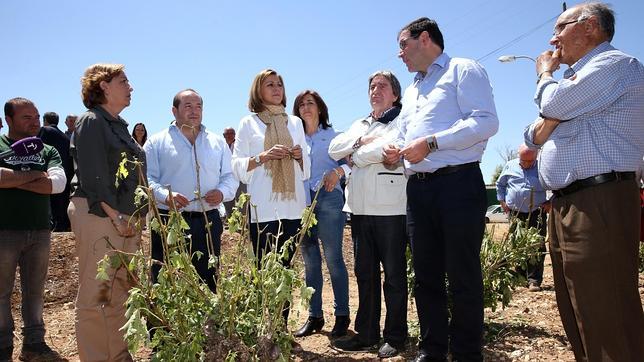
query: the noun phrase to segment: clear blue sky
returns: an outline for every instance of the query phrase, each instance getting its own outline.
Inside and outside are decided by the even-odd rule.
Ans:
[[[561,11],[561,1],[548,0],[386,1],[189,1],[136,1],[132,0],[92,1],[1,0],[0,5],[0,102],[18,96],[33,99],[41,114],[53,110],[63,117],[69,113],[80,114],[85,110],[80,99],[80,77],[87,66],[99,62],[123,63],[134,90],[131,106],[120,114],[132,125],[143,121],[151,133],[157,132],[172,120],[171,101],[176,92],[187,87],[196,89],[204,97],[204,124],[219,133],[226,126],[237,127],[239,121],[247,112],[248,89],[255,74],[267,67],[275,68],[284,77],[289,111],[296,93],[307,88],[318,90],[328,104],[332,122],[337,130],[345,130],[356,119],[368,114],[367,79],[374,70],[389,69],[396,73],[404,89],[413,78],[398,58],[397,31],[412,20],[425,15],[437,21],[445,37],[446,53],[451,56],[478,59],[487,70],[492,83],[500,125],[499,132],[490,140],[481,165],[487,183],[496,164],[502,163],[498,150],[519,145],[522,141],[522,130],[537,114],[532,98],[535,87],[534,65],[528,60],[500,64],[496,59],[503,54],[522,54],[534,56],[547,49],[555,18]],[[641,18],[644,13],[644,0],[619,0],[612,3],[617,15],[616,34],[613,45],[639,58],[644,58],[644,45]],[[485,57],[489,53],[511,42],[509,46]],[[568,1],[569,8],[580,1]]]

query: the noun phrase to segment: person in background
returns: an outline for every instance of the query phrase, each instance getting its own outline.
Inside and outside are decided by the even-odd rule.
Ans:
[[[69,204],[70,186],[73,175],[73,161],[69,152],[70,142],[68,136],[63,133],[58,127],[59,117],[55,112],[46,112],[43,117],[43,126],[40,130],[38,136],[44,143],[53,146],[58,152],[61,158],[67,181],[64,192],[50,196],[52,230],[56,232],[67,232],[71,230],[70,222],[67,213],[67,209]]]
[[[557,303],[563,326],[577,361],[644,361],[644,315],[638,285],[638,259],[640,214],[637,173],[640,169],[644,152],[644,67],[641,62],[611,45],[615,30],[615,15],[607,4],[595,2],[577,5],[563,12],[556,21],[550,44],[556,49],[543,52],[536,60],[537,83],[535,100],[541,116],[526,129],[524,136],[527,146],[541,149],[539,159],[539,177],[545,188],[554,192],[548,224],[548,231]],[[563,63],[568,65],[562,79],[556,80],[552,75]]]
[[[11,303],[17,267],[20,271],[22,314],[23,321],[22,338],[23,344],[19,360],[28,361],[45,361],[60,360],[61,356],[45,343],[45,325],[43,319],[44,291],[49,261],[51,240],[49,210],[49,196],[64,191],[66,181],[61,159],[56,149],[46,144],[39,153],[29,156],[6,155],[0,158],[0,198],[3,206],[0,210],[0,361],[11,361],[13,352],[14,326]],[[6,152],[14,142],[29,137],[36,136],[40,130],[39,113],[33,102],[24,98],[12,98],[4,104],[4,113],[8,128],[8,134],[0,137],[0,152]]]
[[[233,200],[228,201],[224,202],[226,220],[232,213],[233,208],[239,197],[243,193],[247,193],[247,188],[245,183],[239,182],[239,187],[238,185],[237,191]],[[223,136],[232,154],[234,148],[235,138],[236,134],[235,129],[231,127],[226,127],[223,132]]]
[[[337,134],[329,122],[328,108],[319,94],[311,90],[305,90],[296,97],[293,107],[293,114],[302,119],[306,135],[307,149],[311,162],[311,178],[305,182],[309,205],[318,190],[317,203],[314,212],[318,222],[304,238],[300,245],[305,266],[306,285],[315,289],[309,308],[309,316],[305,324],[295,333],[295,337],[304,337],[321,330],[324,325],[324,318],[322,306],[322,291],[323,283],[320,244],[322,244],[326,263],[331,279],[334,297],[335,324],[331,332],[331,337],[345,336],[350,323],[349,308],[348,275],[342,252],[343,234],[345,215],[342,211],[343,203],[343,193],[339,180],[351,171],[348,166],[340,167],[347,162],[339,162],[330,158],[328,151],[330,142]]]
[[[282,78],[274,69],[265,69],[255,76],[251,86],[248,107],[252,114],[242,118],[237,129],[237,139],[234,144],[232,167],[236,178],[247,185],[251,203],[257,207],[250,207],[250,235],[253,249],[258,260],[275,245],[277,253],[281,251],[286,241],[298,233],[303,212],[306,205],[306,192],[303,182],[310,177],[310,163],[308,153],[303,151],[302,147],[306,142],[302,121],[298,117],[287,115],[285,110],[286,100],[284,85]],[[282,262],[289,267],[294,253],[293,249],[289,253],[289,257]],[[284,320],[288,321],[289,307],[283,311]],[[273,235],[278,235],[278,230],[282,231],[276,242]]]
[[[522,144],[518,150],[518,158],[508,161],[505,166],[496,183],[497,199],[505,212],[509,214],[512,222],[511,231],[516,227],[516,218],[524,222],[526,227],[537,229],[540,235],[544,238],[539,249],[539,254],[534,261],[528,264],[527,271],[527,279],[529,291],[535,292],[540,291],[543,278],[544,262],[546,249],[545,245],[546,229],[546,216],[548,211],[549,203],[546,196],[546,192],[539,180],[538,174],[537,151]],[[525,270],[520,272],[525,275]]]
[[[78,352],[80,361],[132,361],[122,327],[126,323],[125,312],[125,302],[133,282],[128,277],[124,267],[107,270],[109,280],[96,280],[97,262],[112,253],[112,247],[124,252],[135,253],[140,245],[141,235],[135,226],[146,213],[134,204],[134,193],[141,180],[135,165],[130,162],[127,166],[129,174],[116,185],[116,172],[123,158],[140,162],[145,176],[145,153],[128,132],[128,125],[119,115],[130,103],[133,90],[125,73],[124,66],[119,64],[94,64],[86,69],[81,80],[82,88],[81,93],[83,102],[88,110],[82,114],[72,135],[70,151],[74,159],[75,173],[68,212],[75,237],[79,269],[79,284],[76,302],[76,316],[75,323]]]
[[[148,164],[147,173],[149,185],[159,206],[160,215],[167,223],[169,210],[176,206],[190,229],[186,231],[190,236],[190,249],[193,253],[197,251],[203,253],[201,257],[193,256],[192,263],[201,278],[208,286],[211,291],[216,292],[216,270],[208,265],[211,254],[219,258],[221,246],[222,222],[217,208],[223,201],[233,199],[238,183],[234,178],[231,168],[231,153],[222,137],[209,131],[202,123],[203,111],[203,99],[194,89],[186,89],[177,93],[173,100],[172,112],[176,120],[170,126],[151,137],[144,147]],[[163,241],[161,235],[153,230],[151,236],[151,254],[153,259],[163,263],[165,259]],[[152,266],[152,279],[156,283],[161,266],[155,262]],[[194,172],[198,167],[199,173]]]
[[[138,123],[133,127],[132,134],[131,133],[132,137],[142,148],[144,146],[146,142],[148,137],[147,130],[144,124],[142,123]]]
[[[66,118],[65,123],[68,129],[64,132],[71,140],[71,136],[76,127],[76,122],[78,118],[79,117],[74,114],[69,114]]]
[[[402,162],[392,166],[383,164],[383,147],[391,142],[398,133],[395,120],[401,111],[401,88],[398,79],[390,71],[378,71],[370,76],[368,82],[368,94],[372,109],[369,115],[354,122],[348,131],[335,137],[329,145],[329,154],[335,161],[350,156],[353,164],[346,191],[346,210],[352,213],[352,232],[354,240],[355,274],[358,284],[359,302],[355,323],[356,335],[348,339],[336,340],[333,344],[336,348],[347,351],[360,351],[378,348],[378,358],[392,358],[405,348],[407,337],[407,295],[406,250],[407,244],[405,179]],[[381,292],[384,288],[386,314],[383,335],[384,343],[379,346],[380,339]],[[381,282],[381,264],[384,271],[384,283]]]

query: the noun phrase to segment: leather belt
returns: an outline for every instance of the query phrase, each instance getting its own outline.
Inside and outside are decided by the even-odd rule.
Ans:
[[[419,180],[423,180],[432,178],[438,176],[450,174],[467,169],[478,167],[479,162],[477,161],[468,163],[440,168],[433,172],[418,172],[409,176],[412,178],[416,178]]]
[[[624,180],[635,180],[635,172],[618,172],[612,171],[612,172],[600,174],[598,175],[583,179],[574,181],[569,185],[561,189],[552,191],[555,196],[559,197],[566,196],[589,187],[598,185],[610,182]]]

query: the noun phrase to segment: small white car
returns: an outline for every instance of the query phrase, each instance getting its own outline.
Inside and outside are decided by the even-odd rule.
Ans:
[[[487,210],[485,215],[485,219],[486,223],[508,223],[509,221],[508,214],[505,213],[502,208],[498,203],[497,205],[493,205],[489,206]]]

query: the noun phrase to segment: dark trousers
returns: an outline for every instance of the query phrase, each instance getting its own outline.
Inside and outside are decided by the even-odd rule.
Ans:
[[[383,332],[384,340],[394,346],[399,347],[403,346],[407,337],[407,284],[405,251],[407,243],[406,220],[405,215],[387,216],[354,215],[352,217],[352,230],[354,245],[355,269],[359,295],[359,303],[355,323],[355,329],[362,343],[369,345],[378,343],[380,338],[381,289],[384,289],[386,311],[385,324]],[[384,270],[384,284],[381,284],[380,267],[381,263]]]
[[[71,231],[71,226],[67,211],[70,201],[70,189],[68,185],[63,192],[58,194],[54,194],[50,195],[51,221],[52,227],[52,231],[59,232],[66,232]]]
[[[190,244],[190,252],[200,251],[204,254],[199,258],[196,256],[192,256],[192,263],[198,274],[208,286],[211,291],[216,292],[216,270],[208,267],[208,260],[210,255],[206,235],[207,230],[210,234],[214,255],[220,257],[221,239],[223,228],[220,216],[217,209],[206,212],[207,221],[202,212],[183,212],[182,215],[189,227],[188,233],[191,235]],[[153,259],[163,262],[164,258],[164,252],[161,237],[157,232],[152,231],[151,236],[151,253]],[[158,276],[161,266],[157,264],[152,264],[152,276],[153,282],[157,281]],[[166,223],[168,219],[167,214],[161,213],[162,222]],[[211,222],[209,230],[208,227],[208,222]]]
[[[554,198],[548,225],[553,272],[557,303],[563,326],[577,361],[644,361],[644,318],[638,286],[638,260],[640,209],[637,184],[631,179],[589,187],[566,196]]]
[[[432,176],[421,179],[411,176],[407,186],[408,208],[408,222],[411,239],[416,281],[415,292],[420,328],[419,350],[437,359],[445,359],[449,348],[454,359],[466,361],[482,361],[483,307],[483,288],[479,254],[485,227],[486,193],[483,179],[479,167],[472,167],[448,174]],[[448,314],[448,299],[445,282],[446,273],[452,310]]]
[[[281,252],[286,241],[297,234],[300,228],[301,219],[290,220],[285,219],[266,222],[249,223],[251,241],[254,253],[257,259],[258,267],[261,267],[261,260],[265,254],[273,250]],[[295,252],[295,243],[290,245],[287,257],[282,260],[283,265],[290,268],[291,262]],[[290,305],[288,302],[282,312],[285,321],[287,324],[290,310]]]
[[[546,250],[545,241],[547,233],[546,214],[540,207],[530,213],[525,213],[519,212],[515,213],[516,217],[520,220],[526,223],[528,228],[536,228],[540,234],[544,239],[540,245],[539,250],[539,254],[535,260],[527,264],[527,271],[523,270],[518,271],[522,274],[526,275],[528,283],[535,283],[540,286],[543,279],[544,263]],[[513,223],[510,228],[511,233],[517,225]]]

